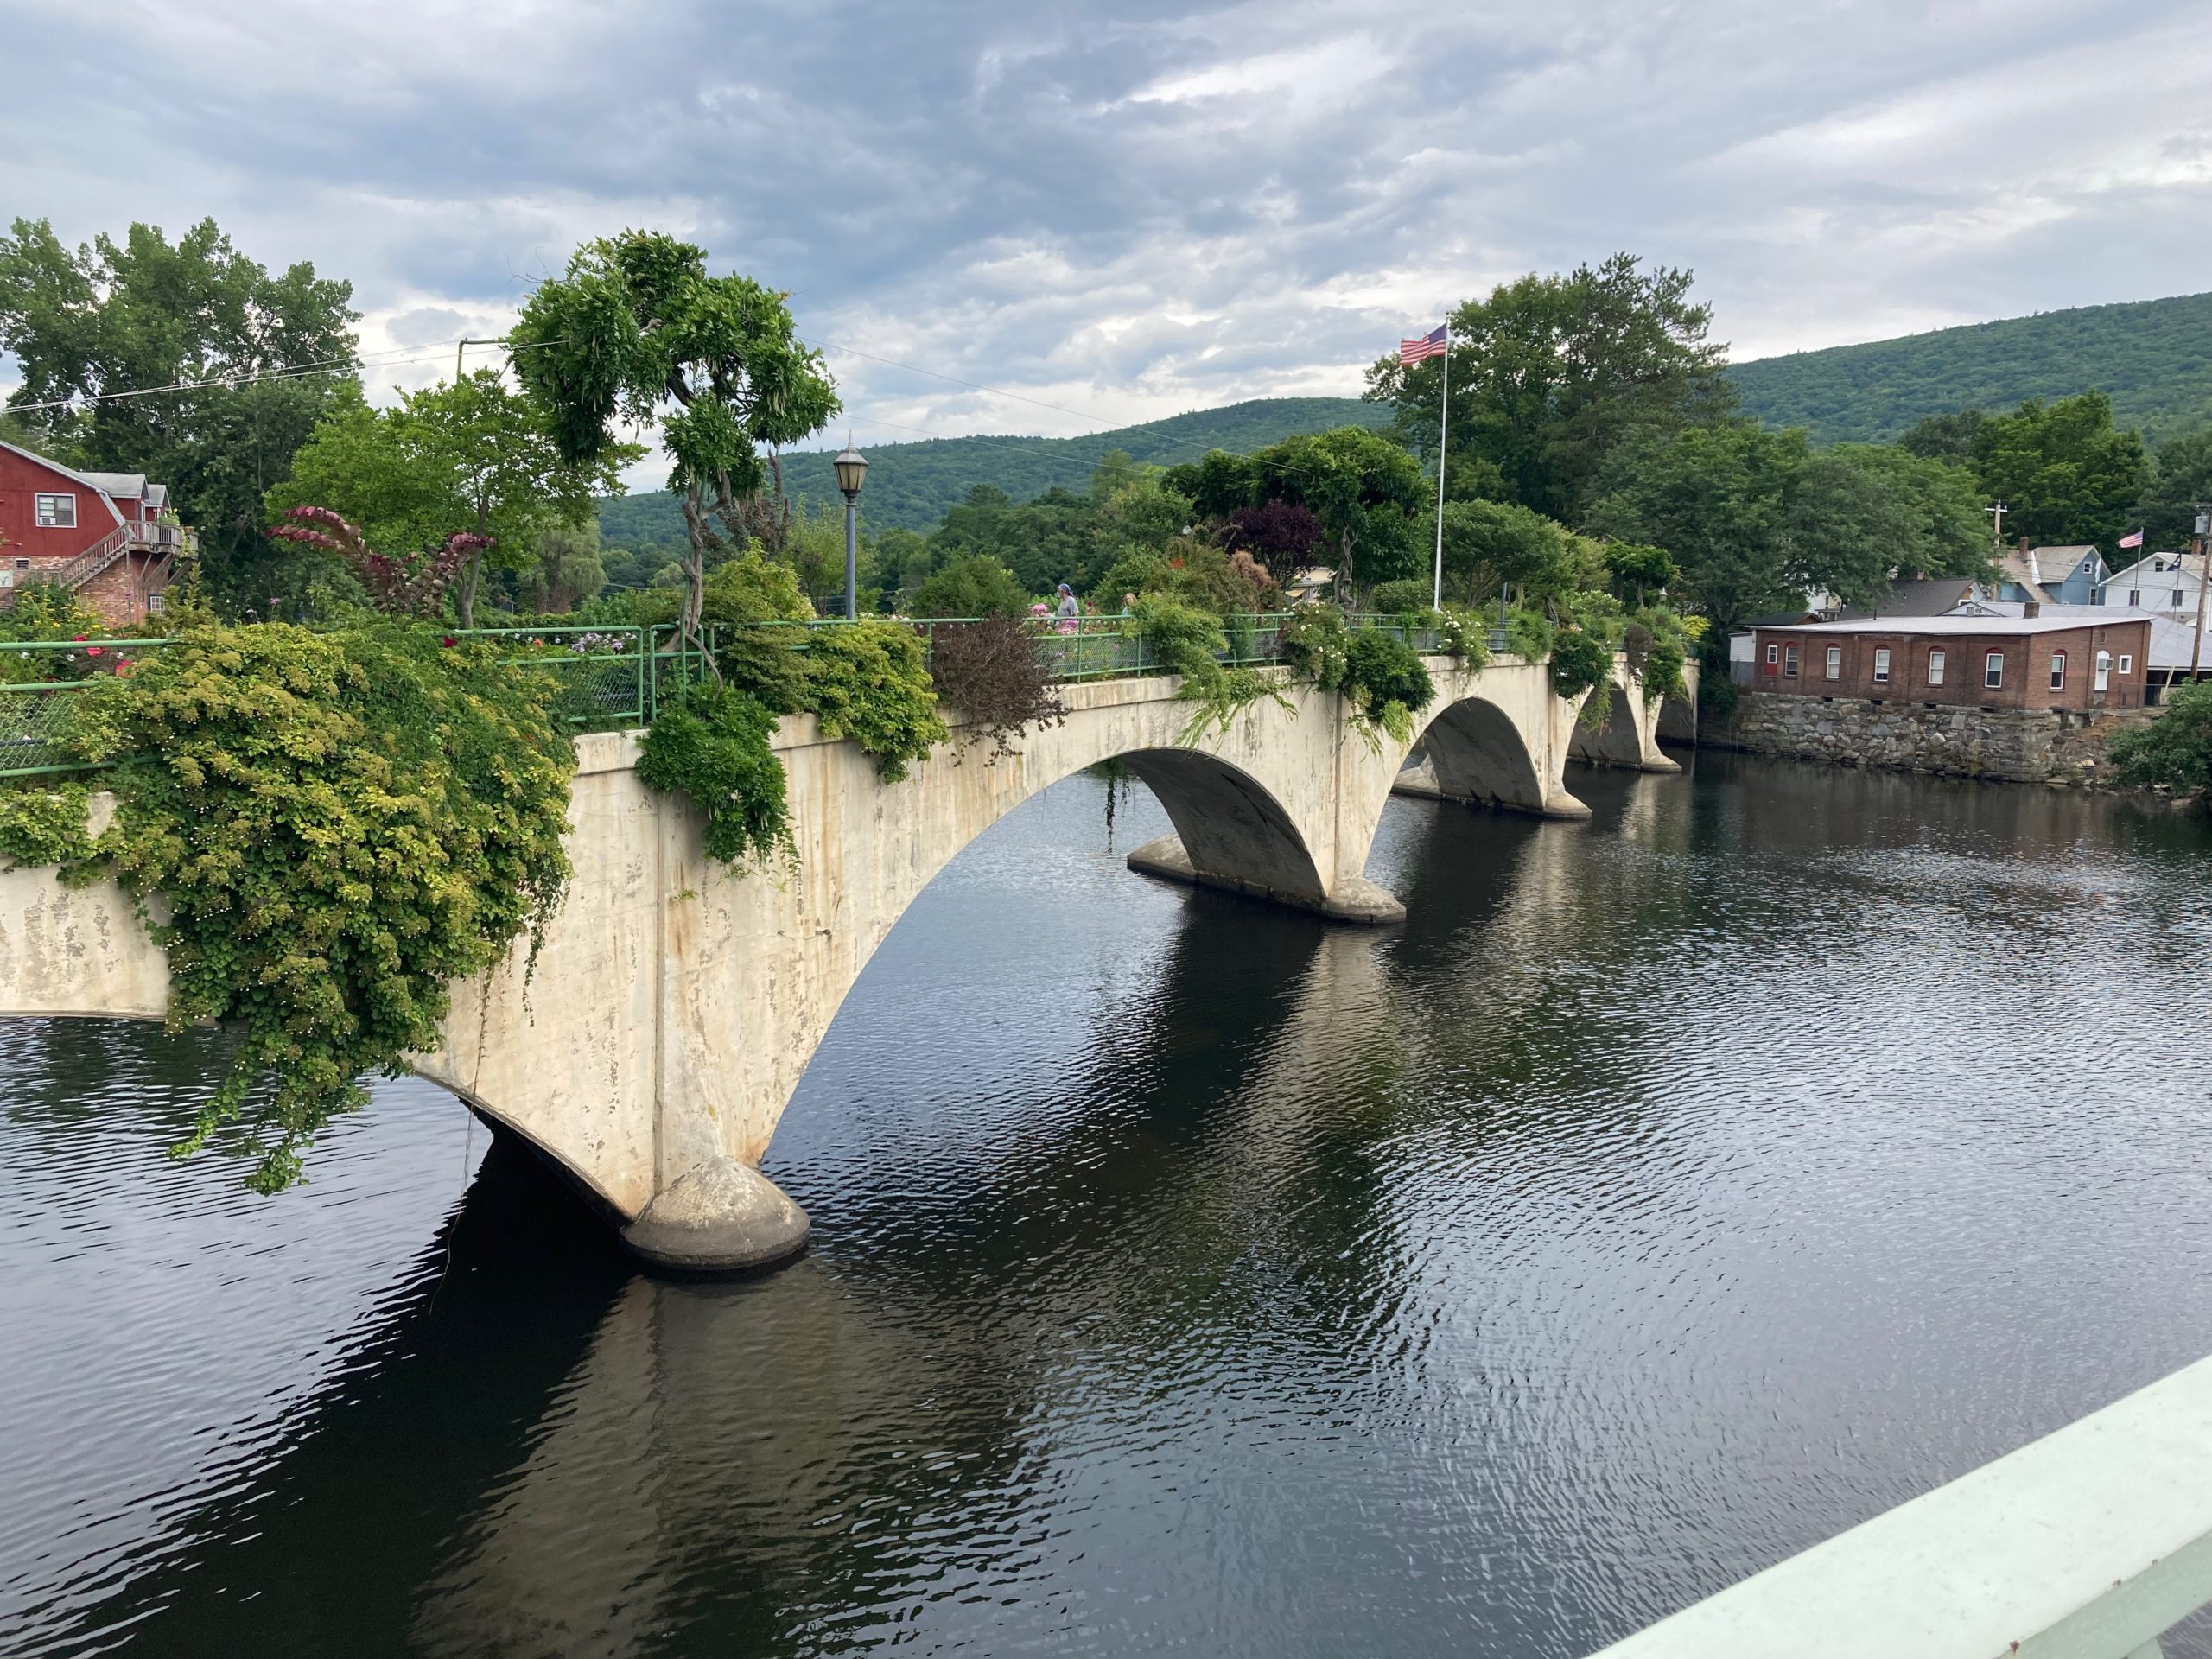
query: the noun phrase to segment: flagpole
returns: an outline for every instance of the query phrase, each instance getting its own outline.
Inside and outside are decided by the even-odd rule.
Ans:
[[[1445,476],[1447,454],[1450,335],[1448,315],[1445,329],[1443,363],[1443,391],[1440,423],[1439,476],[1432,608],[1441,610],[1441,575],[1443,531],[1442,513],[1445,499]]]

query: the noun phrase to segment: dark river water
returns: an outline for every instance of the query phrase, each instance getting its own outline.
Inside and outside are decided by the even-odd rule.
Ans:
[[[1166,826],[1153,802],[1074,779],[1006,820],[926,892],[864,976],[785,1117],[767,1166],[814,1217],[814,1253],[776,1276],[734,1285],[659,1283],[637,1274],[557,1185],[429,1084],[397,1082],[323,1141],[307,1189],[257,1200],[234,1165],[164,1158],[211,1079],[219,1039],[93,1021],[0,1027],[0,1642],[5,1653],[808,1655],[856,1652],[1578,1655],[2212,1352],[2212,836],[2206,821],[2026,788],[1955,784],[1705,756],[1686,779],[1575,772],[1595,820],[1571,825],[1394,801],[1369,872],[1407,900],[1404,926],[1363,932],[1130,876],[1121,855]]]

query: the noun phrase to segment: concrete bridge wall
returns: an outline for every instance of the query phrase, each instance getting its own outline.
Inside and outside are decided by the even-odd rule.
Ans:
[[[756,1171],[799,1077],[864,965],[924,885],[993,822],[1041,789],[1100,760],[1122,759],[1155,791],[1177,833],[1132,855],[1136,867],[1229,887],[1351,920],[1390,920],[1404,912],[1362,874],[1408,747],[1353,729],[1338,696],[1289,685],[1193,745],[1182,741],[1194,709],[1164,677],[1067,686],[1068,720],[1021,739],[1020,757],[986,766],[981,750],[941,750],[892,785],[852,743],[825,741],[811,716],[785,718],[773,742],[787,770],[795,857],[739,876],[705,858],[696,811],[639,783],[634,733],[582,737],[570,808],[573,884],[527,978],[523,944],[492,973],[456,987],[442,1044],[416,1067],[555,1159],[606,1205],[645,1255],[677,1265],[728,1268],[772,1258],[804,1242],[804,1217]],[[1551,693],[1547,665],[1504,658],[1478,672],[1432,658],[1439,696],[1421,733],[1435,767],[1432,792],[1565,817],[1585,813],[1560,781],[1564,760],[1579,742],[1621,763],[1663,766],[1640,694],[1616,694],[1615,725],[1578,734],[1574,706]],[[118,888],[63,889],[50,869],[0,874],[0,1015],[162,1015],[167,1001],[166,962]]]

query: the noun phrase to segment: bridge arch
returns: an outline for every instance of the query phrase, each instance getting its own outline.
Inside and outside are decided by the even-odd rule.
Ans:
[[[1466,696],[1440,708],[1421,734],[1421,745],[1431,767],[1436,791],[1451,798],[1486,803],[1535,812],[1544,811],[1549,796],[1537,757],[1519,725],[1497,704],[1480,696]]]
[[[1640,768],[1645,760],[1646,738],[1638,718],[1642,703],[1640,683],[1630,678],[1625,683],[1617,681],[1611,684],[1607,710],[1602,719],[1587,722],[1578,717],[1570,747],[1571,757],[1594,765]]]

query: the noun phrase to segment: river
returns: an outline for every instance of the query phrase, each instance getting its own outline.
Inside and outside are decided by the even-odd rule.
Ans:
[[[1121,856],[1166,824],[1149,797],[1078,777],[1012,814],[926,891],[861,980],[783,1122],[766,1167],[812,1214],[813,1252],[780,1274],[740,1284],[659,1283],[638,1275],[558,1185],[427,1084],[399,1080],[324,1137],[306,1188],[258,1200],[233,1162],[164,1157],[220,1060],[220,1038],[93,1020],[0,1026],[0,1649],[9,1653],[819,1655],[861,1652],[1579,1655],[2212,1351],[2212,825],[2102,798],[1703,755],[1682,779],[1570,770],[1594,820],[1572,825],[1395,800],[1369,871],[1408,905],[1405,925],[1370,933],[1130,876]],[[2212,1652],[2201,1619],[2168,1653]]]

